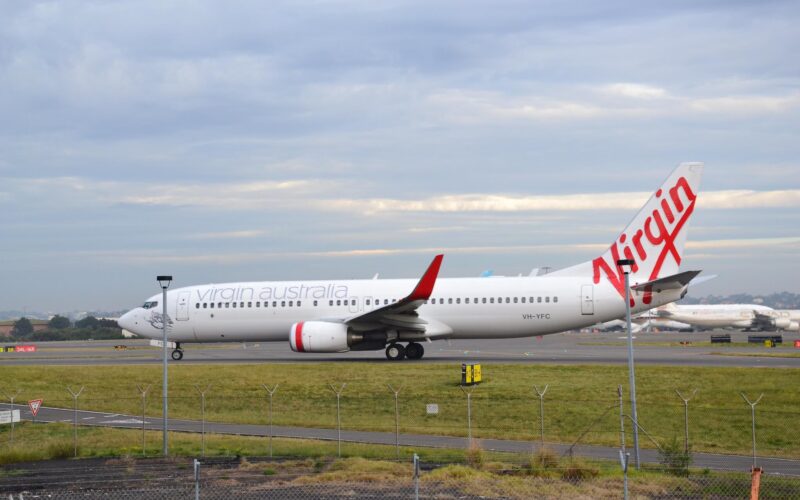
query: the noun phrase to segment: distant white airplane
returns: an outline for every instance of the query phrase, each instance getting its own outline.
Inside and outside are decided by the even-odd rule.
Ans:
[[[800,311],[784,310],[775,310],[767,306],[755,304],[686,305],[668,304],[655,310],[657,318],[689,324],[695,327],[707,329],[720,328],[756,330],[775,330],[800,331]]]
[[[621,259],[634,259],[630,277],[632,312],[639,312],[683,298],[689,283],[700,271],[679,271],[687,233],[686,225],[694,212],[703,167],[702,163],[685,163],[676,168],[603,255],[577,265],[538,276],[475,278],[438,278],[443,255],[436,256],[419,281],[395,279],[227,283],[192,286],[168,291],[168,339],[177,343],[171,357],[176,360],[182,359],[181,344],[193,342],[263,341],[288,341],[295,352],[337,353],[353,350],[383,350],[391,360],[423,358],[423,341],[466,338],[502,338],[540,336],[588,326],[625,315],[623,269],[616,263]],[[160,339],[163,320],[160,293],[118,319],[121,327],[144,337]]]

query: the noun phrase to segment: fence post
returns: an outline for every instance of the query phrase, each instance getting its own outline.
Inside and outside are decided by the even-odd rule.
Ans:
[[[413,475],[415,492],[414,496],[415,500],[419,500],[419,492],[420,470],[420,463],[418,455],[414,452],[413,459]]]
[[[272,443],[273,435],[273,420],[272,416],[273,402],[273,396],[277,389],[279,384],[275,384],[271,389],[267,384],[262,384],[262,387],[267,391],[269,403],[268,404],[268,416],[269,438],[269,456],[272,457],[273,455],[273,447]]]
[[[540,433],[541,431],[540,447],[543,448],[544,446],[544,413],[543,398],[549,387],[549,384],[544,386],[544,390],[540,391],[536,385],[534,385],[535,392],[536,392],[540,400]]]
[[[684,403],[684,421],[685,441],[684,452],[687,453],[689,452],[689,442],[688,419],[688,402],[696,395],[697,389],[693,390],[691,395],[687,398],[685,397],[676,389],[675,391],[679,397]]]
[[[74,401],[74,410],[73,433],[74,457],[77,457],[77,408],[78,404],[77,402],[78,398],[84,389],[84,385],[76,392],[71,389],[71,387],[67,386],[67,389],[72,396]]]
[[[336,394],[337,406],[337,430],[338,456],[341,457],[341,429],[340,406],[340,396],[347,384],[344,382],[338,390],[331,384],[329,384],[332,391]]]
[[[628,466],[630,458],[630,453],[626,453],[622,450],[619,451],[620,462],[623,470],[624,476],[624,500],[628,500],[629,496],[628,477]]]
[[[21,393],[21,389],[16,389],[13,393],[9,392],[3,391],[4,396],[10,401],[11,409],[12,413],[10,435],[10,445],[13,445],[14,439],[14,431],[15,425],[13,417],[14,405],[14,401],[19,394]]]
[[[141,421],[142,439],[142,456],[146,456],[145,437],[146,406],[146,395],[150,388],[150,384],[145,385],[141,385],[137,384],[137,389],[140,393],[142,400],[142,417]]]
[[[399,403],[398,399],[399,397],[399,393],[403,386],[401,386],[396,389],[390,384],[387,384],[389,390],[394,393],[395,407],[395,434],[396,456],[398,460],[400,459],[399,440]]]
[[[201,390],[199,386],[195,384],[194,387],[196,391],[200,394],[201,398],[201,456],[205,458],[205,396],[207,392],[211,389],[212,384],[208,384],[204,390]]]
[[[459,386],[464,393],[466,394],[467,398],[467,413],[468,441],[468,445],[471,445],[472,441],[471,424],[471,395],[477,386],[472,386],[468,389],[463,386]]]
[[[200,462],[195,458],[193,462],[194,467],[194,471],[195,493],[195,500],[199,500],[200,496],[200,481],[199,483],[200,475]]]
[[[763,392],[755,402],[751,402],[743,392],[739,392],[741,396],[751,408],[752,430],[752,440],[753,462],[753,469],[757,468],[756,459],[756,446],[755,407],[760,401],[763,397]]]

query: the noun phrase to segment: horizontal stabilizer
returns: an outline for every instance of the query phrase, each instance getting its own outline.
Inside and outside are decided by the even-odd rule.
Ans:
[[[687,271],[632,286],[631,289],[635,291],[653,291],[660,292],[664,290],[680,289],[689,284],[701,271]]]

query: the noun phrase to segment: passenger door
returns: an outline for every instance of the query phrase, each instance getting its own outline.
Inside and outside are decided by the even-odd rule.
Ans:
[[[581,288],[581,311],[582,315],[594,315],[593,290],[593,285],[583,285]]]

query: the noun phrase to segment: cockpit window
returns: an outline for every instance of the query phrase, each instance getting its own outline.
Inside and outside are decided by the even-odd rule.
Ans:
[[[145,302],[142,307],[145,309],[149,309],[158,306],[158,301],[147,301],[149,302]]]

